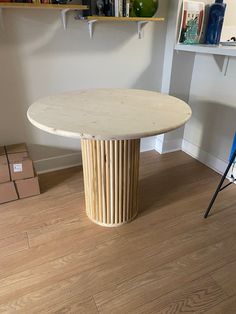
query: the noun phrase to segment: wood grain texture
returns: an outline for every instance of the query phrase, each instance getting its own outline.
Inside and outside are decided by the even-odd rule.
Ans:
[[[186,123],[191,118],[191,109],[188,104],[181,100],[172,96],[152,91],[131,89],[92,89],[69,92],[41,99],[31,105],[27,112],[28,120],[35,126],[40,129],[50,133],[67,137],[98,140],[123,140],[136,139],[164,133],[178,128]]]
[[[28,237],[27,233],[19,233],[21,234],[16,234],[8,237],[0,238],[0,255],[2,256],[6,255],[10,255],[20,251],[27,250],[29,247],[28,241]]]
[[[166,19],[165,18],[159,17],[150,17],[152,18],[144,17],[123,17],[105,16],[88,16],[87,19],[90,20],[94,20],[106,22],[106,21],[117,22],[130,22],[147,21],[158,22],[162,22]]]
[[[234,274],[236,270],[236,261],[231,262],[233,263],[228,263],[222,267],[211,273],[212,278],[226,291],[229,296],[233,296],[236,295],[236,276],[231,275]]]
[[[182,152],[160,155],[154,152],[141,153],[140,167],[139,218],[119,228],[102,228],[91,222],[86,216],[82,166],[46,174],[40,176],[43,194],[0,206],[0,313],[43,313],[83,313],[87,314],[100,313],[144,313],[189,313],[234,314],[236,310],[235,272],[236,254],[236,223],[235,198],[236,188],[233,184],[221,194],[209,219],[203,220],[203,214],[220,176]],[[106,202],[101,195],[100,203]]]
[[[200,278],[184,285],[173,291],[151,301],[140,307],[132,313],[159,313],[165,314],[184,313],[203,313],[207,310],[217,305],[221,302],[227,298],[227,294],[208,276],[204,276],[204,278]]]
[[[103,226],[113,227],[122,225],[130,221],[135,218],[138,212],[138,187],[139,165],[140,140],[101,141],[95,140],[81,140],[84,174],[85,193],[86,205],[86,211],[89,218],[94,222]]]
[[[210,314],[234,314],[236,310],[236,296],[229,298],[224,301],[223,301],[216,306],[212,308],[211,309],[206,311],[205,313]]]

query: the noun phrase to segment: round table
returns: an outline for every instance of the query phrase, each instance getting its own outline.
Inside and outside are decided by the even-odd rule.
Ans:
[[[83,166],[85,191],[86,211],[89,218],[97,224],[105,226],[119,226],[132,220],[138,214],[138,206],[137,202],[138,190],[140,138],[161,134],[178,128],[187,122],[191,116],[191,108],[184,102],[174,97],[151,91],[130,89],[93,89],[65,93],[40,99],[30,106],[27,113],[28,118],[34,126],[47,132],[66,137],[81,139]]]

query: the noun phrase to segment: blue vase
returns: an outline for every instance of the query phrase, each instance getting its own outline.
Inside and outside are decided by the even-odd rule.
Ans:
[[[215,0],[215,3],[210,6],[209,15],[209,19],[207,25],[205,39],[205,44],[218,45],[220,42],[220,40],[222,29],[224,18],[225,13],[226,5],[223,1],[224,0]]]

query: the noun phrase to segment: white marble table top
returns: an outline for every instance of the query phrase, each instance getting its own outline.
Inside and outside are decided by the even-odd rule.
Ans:
[[[50,133],[72,138],[82,138],[102,140],[112,140],[135,139],[164,133],[175,129],[181,126],[187,122],[191,116],[191,108],[183,101],[174,97],[154,92],[144,90],[126,89],[91,89],[65,93],[40,99],[30,106],[27,113],[28,119],[38,128]]]

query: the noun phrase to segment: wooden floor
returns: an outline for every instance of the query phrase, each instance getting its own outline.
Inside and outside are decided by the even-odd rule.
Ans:
[[[212,214],[207,221],[202,216],[219,179],[218,175],[182,152],[173,153],[161,156],[154,152],[148,152],[141,155],[140,184],[140,214],[135,221],[119,228],[104,228],[91,223],[85,216],[82,167],[41,175],[42,195],[0,206],[0,313],[110,313],[209,313],[236,314],[236,186],[231,186],[220,196]]]

